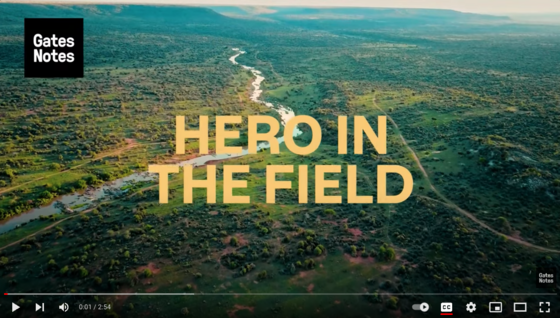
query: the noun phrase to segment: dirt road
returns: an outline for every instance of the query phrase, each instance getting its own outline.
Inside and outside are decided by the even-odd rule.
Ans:
[[[395,128],[397,133],[405,146],[413,156],[413,158],[419,168],[422,172],[432,191],[443,201],[436,200],[426,196],[420,196],[445,205],[455,210],[496,235],[504,236],[509,240],[525,246],[546,252],[555,253],[560,253],[560,250],[552,249],[536,245],[523,240],[500,232],[501,231],[496,230],[477,218],[470,212],[460,207],[443,195],[440,191],[436,189],[416,153],[409,145],[403,136],[396,122],[380,107],[378,105],[374,96],[373,99],[373,104],[379,111],[383,113]]]

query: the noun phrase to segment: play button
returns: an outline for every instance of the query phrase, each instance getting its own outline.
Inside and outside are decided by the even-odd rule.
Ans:
[[[17,304],[13,303],[12,304],[12,312],[14,312],[20,308]]]

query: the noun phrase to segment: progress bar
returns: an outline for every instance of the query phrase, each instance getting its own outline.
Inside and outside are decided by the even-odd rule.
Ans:
[[[369,296],[374,295],[374,293],[4,293],[5,296]],[[422,296],[505,296],[557,296],[557,293],[375,293],[376,295],[399,296],[413,296],[417,295]]]
[[[4,293],[4,295],[9,296],[193,296],[197,294],[193,293]]]

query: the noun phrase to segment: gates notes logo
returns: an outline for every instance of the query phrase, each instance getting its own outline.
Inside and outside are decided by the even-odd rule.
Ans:
[[[24,24],[25,35],[24,36],[24,69],[25,77],[36,78],[55,78],[59,77],[76,78],[84,76],[83,57],[83,19],[79,18],[66,18],[62,19],[54,18],[26,18]]]

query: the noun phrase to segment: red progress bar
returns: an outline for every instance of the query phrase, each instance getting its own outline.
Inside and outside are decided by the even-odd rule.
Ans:
[[[4,293],[4,295],[8,295],[8,293]]]
[[[441,313],[441,315],[449,315],[450,316],[454,314],[450,313]]]

